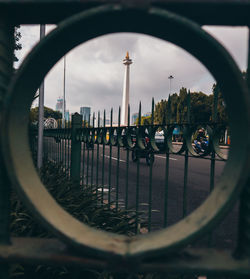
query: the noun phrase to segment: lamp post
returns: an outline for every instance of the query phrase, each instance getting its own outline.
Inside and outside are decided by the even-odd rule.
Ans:
[[[170,82],[170,89],[169,96],[171,93],[171,87],[172,79],[175,77],[171,75],[168,77],[168,78]]]
[[[43,154],[43,138],[44,120],[44,81],[43,81],[40,86],[39,91],[39,108],[38,127],[38,142],[37,161],[37,166],[39,170],[42,166]],[[45,25],[40,25],[40,40],[44,38],[45,36]]]

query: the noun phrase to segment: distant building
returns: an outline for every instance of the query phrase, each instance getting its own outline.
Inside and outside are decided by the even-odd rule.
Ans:
[[[134,125],[135,124],[137,119],[139,115],[138,113],[134,113],[133,115],[132,113],[132,123],[130,124]]]
[[[63,98],[60,98],[60,96],[57,100],[56,107],[56,111],[58,111],[62,113],[63,111]]]
[[[91,112],[91,108],[89,107],[80,107],[80,114],[82,115],[83,119],[84,120],[89,121],[89,119]]]
[[[68,110],[66,110],[65,115],[65,120],[68,121],[70,120],[70,115]]]

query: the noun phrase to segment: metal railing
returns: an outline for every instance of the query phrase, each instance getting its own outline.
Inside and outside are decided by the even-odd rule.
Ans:
[[[0,172],[0,278],[8,278],[8,265],[12,263],[63,265],[93,268],[129,273],[140,272],[159,272],[163,274],[182,274],[217,276],[236,276],[249,277],[250,273],[249,190],[249,134],[250,112],[249,89],[233,59],[219,43],[202,29],[201,25],[219,25],[250,26],[250,1],[201,1],[197,0],[181,1],[162,0],[142,1],[93,1],[64,0],[54,1],[12,1],[0,0],[0,127],[1,131]],[[193,131],[191,123],[183,123],[184,133],[183,149],[180,153],[184,155],[183,188],[183,219],[170,226],[168,218],[164,220],[163,226],[167,227],[143,236],[139,235],[128,237],[96,230],[81,223],[64,211],[46,191],[37,174],[31,155],[27,130],[29,109],[35,93],[44,77],[57,61],[74,47],[95,37],[116,32],[133,32],[151,35],[171,42],[185,49],[206,66],[220,86],[228,110],[231,139],[230,151],[223,171],[218,182],[214,188],[214,170],[219,154],[216,120],[209,131],[211,152],[209,159],[211,169],[210,188],[211,192],[205,201],[195,210],[187,216],[188,201],[184,199],[188,194],[189,172],[193,155],[197,157],[193,149],[190,135]],[[105,166],[112,166],[111,157],[128,156],[134,150],[141,152],[144,148],[142,143],[145,127],[139,126],[134,128],[136,135],[135,148],[130,141],[132,127],[97,127],[81,128],[81,120],[73,130],[58,130],[58,135],[49,135],[58,139],[55,161],[64,163],[72,178],[82,182],[82,186],[89,184],[104,190],[105,177],[111,181],[106,185],[116,188],[114,200],[119,207],[121,167],[120,161],[116,160],[115,177],[115,184],[112,180],[112,172],[106,171]],[[33,213],[37,221],[55,236],[55,239],[11,238],[9,230],[10,200],[10,190],[13,186],[28,209]],[[12,67],[14,24],[58,24],[57,28],[48,35],[34,48],[14,76]],[[216,248],[190,248],[189,245],[202,238],[218,225],[239,201],[239,221],[231,229],[238,229],[238,236],[234,252],[224,249],[220,251]],[[165,198],[169,203],[170,187],[167,182],[170,178],[169,168],[172,149],[170,137],[172,128],[171,123],[166,123],[162,126],[166,140],[165,147]],[[138,158],[136,165],[136,174],[135,205],[140,212],[142,167]],[[155,161],[146,169],[149,173],[148,202],[148,224],[152,223],[150,204]],[[125,168],[125,207],[129,202],[129,174],[131,163],[126,159],[128,163]],[[92,156],[106,156],[105,146],[107,146],[108,165],[101,160],[98,168],[92,168]],[[159,126],[149,125],[148,129],[150,149],[156,150],[153,138],[154,130]],[[90,150],[86,145],[95,139],[94,149]],[[165,216],[169,216],[168,203],[164,202]],[[109,138],[104,139],[106,131],[110,131]],[[249,88],[249,70],[246,76]],[[84,165],[80,163],[84,153]],[[103,202],[107,199],[103,190]],[[241,134],[244,129],[244,141]],[[52,147],[49,140],[48,149]],[[63,152],[68,148],[72,148],[67,152]],[[33,71],[39,66],[39,70]]]
[[[214,189],[216,161],[226,162],[229,145],[226,149],[220,147],[220,140],[222,132],[227,128],[227,123],[217,123],[217,100],[214,101],[213,114],[209,123],[191,123],[190,119],[192,108],[190,102],[190,92],[186,99],[187,114],[185,123],[171,123],[171,112],[164,112],[168,116],[163,124],[154,124],[154,100],[152,100],[151,125],[135,125],[121,126],[120,121],[114,126],[112,122],[106,127],[105,122],[106,112],[104,111],[102,128],[100,124],[100,113],[98,113],[97,124],[95,128],[95,114],[90,126],[90,115],[88,121],[77,113],[72,116],[72,121],[67,123],[65,128],[51,129],[46,129],[44,142],[45,148],[45,157],[49,160],[61,165],[67,176],[84,187],[90,187],[101,194],[101,202],[117,208],[121,207],[127,210],[133,208],[136,212],[136,226],[138,232],[140,226],[138,219],[140,213],[144,211],[144,220],[147,224],[147,230],[152,231],[152,199],[156,200],[163,205],[157,209],[158,215],[164,216],[158,225],[156,220],[154,227],[160,228],[168,226],[168,198],[168,188],[173,187],[169,181],[170,160],[178,160],[169,156],[184,157],[181,170],[184,175],[182,181],[182,204],[178,204],[182,209],[182,213],[179,218],[184,218],[187,214],[187,204],[192,203],[193,196],[187,198],[188,185],[192,185],[196,179],[193,173],[192,180],[188,183],[190,158],[209,160],[205,165],[207,169],[203,174],[209,182],[207,186],[205,182],[199,189],[206,192],[206,197]],[[162,198],[152,190],[157,182],[154,173],[154,160],[160,160],[157,168],[162,168],[162,172],[160,189],[164,194]],[[194,140],[197,133],[202,127],[208,139],[204,150],[195,149]],[[174,142],[173,131],[177,126],[183,138],[181,142]],[[141,104],[140,103],[137,123],[141,123]],[[148,180],[148,185],[142,185],[141,180]],[[111,110],[109,119],[113,119],[113,110]],[[218,94],[214,94],[214,99],[218,99]],[[128,124],[130,119],[130,113],[128,113]],[[120,108],[117,119],[120,119]],[[62,126],[60,120],[58,126]]]

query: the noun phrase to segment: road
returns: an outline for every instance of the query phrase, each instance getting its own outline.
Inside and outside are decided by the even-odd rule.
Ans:
[[[150,185],[149,181],[150,173],[150,168],[146,163],[145,157],[140,159],[139,175],[137,175],[137,164],[131,160],[131,152],[129,152],[129,160],[127,165],[127,151],[120,147],[120,158],[118,162],[117,147],[113,147],[110,155],[110,146],[104,146],[103,152],[103,145],[99,145],[99,156],[97,156],[97,147],[96,144],[94,150],[85,150],[81,155],[84,160],[84,164],[82,164],[81,173],[84,177],[84,184],[92,184],[95,188],[96,184],[104,187],[104,200],[107,201],[109,185],[111,185],[111,200],[115,202],[117,190],[118,191],[119,207],[125,207],[127,166],[128,164],[128,208],[136,208],[136,197],[138,197],[139,203],[139,210],[143,212],[144,219],[148,219]],[[167,204],[167,225],[169,226],[177,222],[183,218],[184,175],[185,156],[176,155],[170,155],[169,162],[169,173],[167,197],[166,196],[166,158],[165,154],[156,154],[152,170],[152,222],[151,229],[156,230],[162,228],[164,224],[164,211],[165,201]],[[186,194],[186,213],[189,214],[198,207],[208,196],[210,192],[210,169],[211,161],[203,158],[195,158],[189,157],[188,162],[188,170]],[[222,224],[218,226],[213,233],[213,242],[217,247],[232,248],[235,242],[237,235],[237,228],[236,224],[237,220],[238,205],[236,205],[227,218],[225,218]],[[225,161],[216,161],[215,166],[215,188],[216,183],[219,179],[225,165]],[[201,245],[207,244],[207,240],[205,239],[197,244]],[[137,179],[139,187],[137,188]]]

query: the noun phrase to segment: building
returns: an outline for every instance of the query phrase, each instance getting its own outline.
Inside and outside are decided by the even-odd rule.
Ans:
[[[69,110],[66,110],[65,115],[65,120],[68,121],[70,120],[70,117]]]
[[[56,106],[55,110],[61,112],[62,114],[63,110],[63,98],[59,97],[57,100]]]
[[[132,123],[130,124],[134,125],[135,124],[137,119],[139,115],[139,113],[133,113],[132,116]]]
[[[80,107],[80,114],[82,115],[83,119],[84,120],[89,121],[90,116],[91,112],[91,108],[89,107]]]

